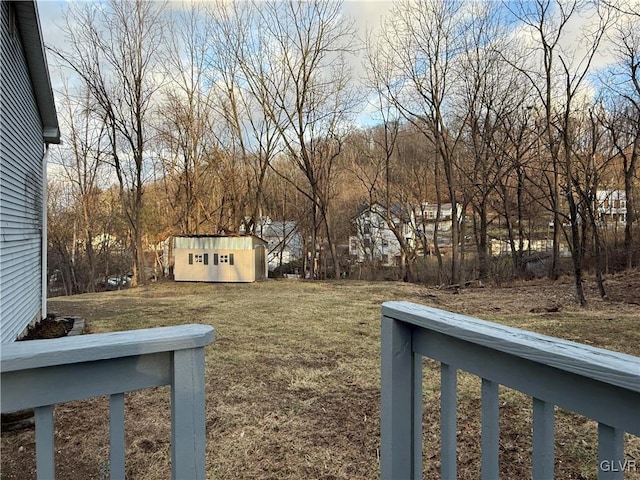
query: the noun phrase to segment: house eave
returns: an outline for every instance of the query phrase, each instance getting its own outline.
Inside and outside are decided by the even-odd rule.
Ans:
[[[43,129],[43,142],[50,144],[60,144],[60,133],[53,92],[50,79],[45,50],[43,45],[41,29],[37,7],[35,1],[14,1],[13,5],[28,67],[35,97]]]

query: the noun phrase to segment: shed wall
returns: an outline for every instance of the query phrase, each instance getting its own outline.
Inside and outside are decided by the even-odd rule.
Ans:
[[[228,282],[252,282],[266,279],[267,274],[265,245],[263,241],[255,237],[249,236],[242,237],[175,237],[173,254],[174,260],[174,280],[179,281]]]
[[[18,30],[9,26],[9,2],[1,2],[1,56],[2,72],[0,112],[2,120],[0,130],[0,343],[6,343],[15,340],[31,321],[38,319],[42,312],[42,284],[43,186],[44,158],[43,130]]]
[[[257,281],[266,280],[268,273],[268,269],[266,247],[259,244],[254,246],[254,258],[255,264],[254,268],[255,274],[255,280]]]

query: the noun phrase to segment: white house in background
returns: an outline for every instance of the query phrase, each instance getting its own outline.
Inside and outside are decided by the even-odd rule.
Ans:
[[[447,232],[451,231],[453,223],[453,203],[442,203],[440,209],[440,215],[437,222],[437,215],[438,205],[426,202],[424,202],[413,207],[413,217],[415,220],[415,227],[418,234],[422,233],[428,235],[434,233],[436,222],[438,225],[438,230],[442,232]],[[463,217],[462,206],[457,203],[457,216],[460,221]]]
[[[302,238],[295,221],[277,221],[271,220],[267,215],[256,227],[256,234],[268,243],[268,264],[269,270],[273,270],[280,266],[302,258]]]
[[[174,280],[179,281],[226,282],[252,282],[267,279],[267,242],[253,235],[199,235],[193,236],[173,237],[173,264]]]
[[[597,210],[601,221],[606,225],[613,225],[617,224],[626,225],[627,214],[626,193],[624,190],[596,190],[596,196]]]
[[[46,316],[46,255],[47,247],[46,224],[46,168],[48,145],[60,143],[60,134],[36,4],[32,1],[4,1],[0,3],[1,21],[1,39],[0,124],[0,343],[12,342],[21,335],[29,324],[37,322]]]
[[[387,217],[386,207],[379,203],[370,205],[362,205],[359,209],[354,221],[356,229],[356,235],[349,237],[349,253],[357,262],[372,261],[378,262],[383,266],[400,265],[401,251],[400,243],[390,227]],[[415,241],[414,225],[415,219],[411,210],[408,211],[398,204],[390,206],[391,223],[398,227],[405,240],[411,244]]]

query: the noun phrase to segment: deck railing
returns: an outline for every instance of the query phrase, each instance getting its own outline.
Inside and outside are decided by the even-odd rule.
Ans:
[[[0,356],[1,388],[0,404],[2,413],[31,408],[35,411],[37,479],[55,479],[53,406],[60,403],[100,396],[110,396],[110,475],[112,479],[125,479],[124,392],[166,385],[171,385],[171,466],[173,479],[205,479],[205,391],[204,378],[205,356],[204,347],[214,340],[214,328],[204,325],[185,325],[129,331],[14,343],[2,346]]]
[[[481,479],[499,479],[499,385],[504,385],[533,397],[532,463],[534,479],[548,480],[554,477],[554,405],[585,416],[598,422],[598,479],[622,479],[625,471],[640,469],[640,463],[624,455],[624,431],[640,437],[640,358],[533,333],[406,302],[388,302],[382,306],[382,322],[381,477],[385,479],[422,479],[422,356],[440,361],[441,369],[441,478],[448,480],[457,478],[456,436],[457,370],[469,372],[481,378]]]

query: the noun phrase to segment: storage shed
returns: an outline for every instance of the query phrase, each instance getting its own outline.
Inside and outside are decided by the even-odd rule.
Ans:
[[[252,282],[267,279],[267,242],[253,235],[237,235],[233,236],[219,235],[203,235],[201,236],[185,236],[173,238],[174,280],[179,281],[225,282]]]

